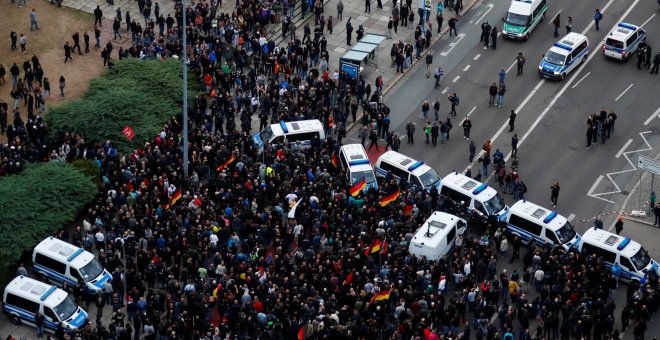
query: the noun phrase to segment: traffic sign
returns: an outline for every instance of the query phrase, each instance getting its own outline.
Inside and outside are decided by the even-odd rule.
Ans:
[[[638,160],[637,165],[639,169],[646,170],[646,171],[656,175],[660,175],[660,162],[655,160],[651,158],[640,154],[639,156],[638,154]]]

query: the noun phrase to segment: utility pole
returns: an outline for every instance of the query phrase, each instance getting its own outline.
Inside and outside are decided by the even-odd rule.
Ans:
[[[189,161],[188,152],[188,105],[187,82],[187,33],[187,25],[186,0],[182,0],[183,27],[182,40],[183,78],[183,164],[184,178],[187,182],[188,176]]]

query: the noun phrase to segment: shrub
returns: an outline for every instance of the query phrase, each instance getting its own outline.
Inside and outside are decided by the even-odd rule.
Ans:
[[[180,114],[182,105],[182,70],[181,63],[175,60],[159,61],[161,60],[144,61],[133,59],[124,59],[116,63],[114,67],[97,79],[93,80],[88,91],[81,99],[64,104],[49,111],[45,117],[53,132],[56,128],[61,128],[81,134],[87,142],[101,143],[111,139],[122,153],[130,151],[157,135],[166,122],[172,117]],[[135,138],[131,141],[122,135],[122,130],[127,124],[135,131]],[[189,106],[196,93],[192,90],[196,81],[194,77],[189,77]]]
[[[0,178],[0,260],[0,283],[11,277],[15,274],[13,268],[23,255],[31,251],[36,244],[46,237],[55,233],[67,223],[74,221],[81,210],[93,200],[97,191],[97,187],[90,178],[72,166],[62,162],[28,163],[24,171],[8,177]]]
[[[86,176],[90,178],[97,184],[100,179],[100,170],[98,166],[95,161],[78,159],[79,160],[74,160],[71,164],[72,166],[81,172]]]

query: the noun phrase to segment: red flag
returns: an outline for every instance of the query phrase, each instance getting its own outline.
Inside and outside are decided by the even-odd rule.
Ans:
[[[353,272],[349,273],[346,279],[346,282],[349,286],[352,282],[353,278],[353,273],[351,273]]]
[[[388,252],[388,245],[387,241],[384,240],[381,245],[381,253],[382,255],[386,255]]]
[[[409,217],[411,216],[411,212],[413,208],[413,205],[411,204],[409,204],[405,206],[404,211],[404,216]]]
[[[303,324],[300,328],[297,335],[297,339],[300,340],[304,340],[305,337],[304,336],[305,325]]]
[[[122,129],[122,133],[128,140],[132,140],[133,139],[135,135],[134,131],[131,127],[127,125]]]

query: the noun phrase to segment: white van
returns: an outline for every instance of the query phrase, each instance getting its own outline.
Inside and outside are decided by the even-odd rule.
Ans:
[[[346,170],[346,174],[351,186],[366,178],[367,186],[364,190],[365,192],[370,188],[378,189],[378,187],[374,172],[364,147],[360,144],[356,143],[344,145],[340,148],[340,160],[342,167]]]
[[[644,248],[638,243],[628,238],[605,231],[594,227],[586,231],[583,235],[579,250],[587,255],[594,255],[602,259],[610,269],[614,264],[618,264],[621,270],[620,278],[627,281],[640,281],[649,271],[653,271],[660,276],[660,271],[657,262],[652,259]]]
[[[541,244],[548,243],[556,246],[561,245],[567,250],[573,247],[578,247],[581,239],[579,234],[575,232],[574,228],[566,218],[558,213],[524,200],[520,200],[511,207],[507,219],[507,230],[511,233],[520,237],[523,242],[528,243],[531,239]]]
[[[509,9],[506,16],[503,20],[504,22],[502,32],[502,36],[506,38],[515,39],[527,40],[531,32],[544,18],[548,8],[546,0],[513,0],[510,5]]]
[[[542,77],[554,80],[564,80],[565,76],[586,61],[589,51],[589,42],[587,37],[581,34],[571,32],[562,38],[551,47],[543,56],[538,68],[538,74]]]
[[[305,120],[303,121],[285,122],[281,120],[279,124],[272,124],[253,136],[253,142],[258,149],[262,150],[265,143],[276,145],[282,145],[287,141],[291,143],[300,143],[302,147],[307,148],[312,147],[312,141],[325,139],[325,134],[322,123],[318,120]]]
[[[62,284],[66,282],[71,285],[76,285],[81,277],[86,284],[87,288],[93,291],[103,291],[104,283],[112,279],[111,274],[106,270],[102,266],[96,257],[91,253],[83,249],[51,236],[40,242],[35,248],[33,252],[32,258],[34,265],[34,272],[44,277],[47,281],[51,281],[56,284]]]
[[[5,288],[3,296],[3,312],[10,318],[11,322],[15,325],[27,324],[36,327],[35,322],[36,311],[40,312],[44,317],[44,330],[54,334],[59,323],[63,323],[64,330],[71,330],[75,331],[79,330],[86,324],[88,315],[83,309],[77,306],[71,295],[65,291],[54,286],[23,276],[18,276],[11,281]]]
[[[498,220],[505,220],[509,212],[509,208],[496,190],[465,175],[454,172],[446,176],[441,181],[441,186],[440,193],[457,203],[464,202],[468,209],[482,216],[497,215]]]
[[[645,41],[647,34],[641,27],[631,24],[621,22],[607,35],[603,47],[603,56],[621,60],[627,60],[637,49],[640,43]]]
[[[427,260],[437,260],[450,253],[454,246],[456,236],[464,233],[467,227],[467,222],[459,217],[436,210],[416,232],[409,245],[409,253],[418,258],[425,256]]]
[[[427,165],[422,161],[417,161],[400,153],[393,151],[387,151],[379,157],[374,166],[376,176],[384,178],[390,173],[399,180],[404,179],[413,184],[430,191],[433,186],[439,189],[440,185],[440,179],[434,169]]]

